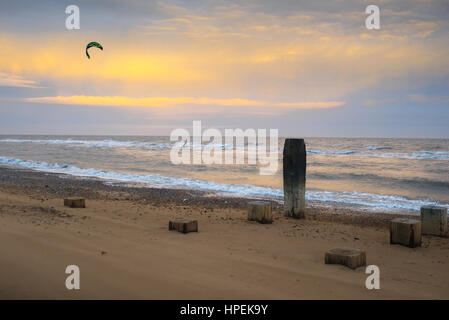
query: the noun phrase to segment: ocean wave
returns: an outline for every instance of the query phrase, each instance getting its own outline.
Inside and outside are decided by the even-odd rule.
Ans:
[[[172,148],[176,142],[170,143],[145,142],[141,141],[122,141],[105,139],[107,140],[88,140],[66,139],[1,139],[0,142],[9,143],[31,143],[51,145],[65,145],[82,146],[96,148],[126,148],[131,149],[154,150],[163,150]],[[211,142],[202,142],[201,146],[202,150],[215,150],[219,149],[226,150],[234,148],[233,144],[223,144]],[[193,148],[194,144],[192,142],[183,144],[183,148]],[[248,147],[248,145],[255,147],[259,144],[248,144],[246,141],[243,147]],[[236,151],[242,151],[239,146]]]
[[[178,177],[169,177],[149,174],[143,175],[123,172],[107,171],[91,168],[86,169],[66,164],[39,162],[6,157],[0,157],[0,164],[23,167],[39,171],[67,174],[75,176],[98,178],[108,180],[127,182],[146,183],[154,187],[185,187],[191,189],[207,190],[214,191],[234,193],[244,195],[279,197],[282,196],[281,190],[272,188],[246,185],[238,185],[217,183],[204,180]]]
[[[109,171],[91,168],[80,168],[73,165],[32,161],[6,157],[0,157],[0,164],[22,167],[39,171],[67,174],[75,176],[97,178],[109,181],[113,181],[133,183],[143,183],[149,187],[179,187],[189,189],[193,189],[219,192],[235,196],[251,198],[267,198],[276,199],[282,202],[283,196],[283,192],[281,189],[261,186],[218,183],[204,180],[190,178],[159,176],[161,175],[141,175],[132,173]],[[421,206],[438,204],[437,202],[429,199],[408,199],[402,196],[390,195],[382,195],[352,191],[332,191],[308,190],[306,194],[306,200],[352,205],[358,205],[380,210],[391,209],[414,210],[419,210]]]
[[[367,146],[366,149],[371,150],[390,150],[394,149],[392,147],[380,146]]]
[[[314,150],[312,149],[307,152],[311,154],[328,155],[349,155],[358,153],[359,152],[351,150],[345,151],[334,151],[318,150]]]
[[[171,146],[164,143],[148,142],[132,141],[104,140],[85,140],[63,139],[2,139],[0,142],[13,143],[30,143],[45,144],[68,145],[83,146],[87,147],[98,148],[128,148],[150,150],[161,149],[165,149]]]
[[[424,188],[441,187],[449,188],[449,181],[445,180],[439,180],[428,178],[413,176],[408,178],[400,177],[395,177],[383,174],[380,170],[379,174],[369,173],[345,172],[340,173],[336,172],[313,172],[313,171],[308,174],[307,178],[327,181],[331,180],[338,181],[352,180],[353,181],[361,181],[373,183],[377,185],[390,185],[394,184],[409,187],[411,186]]]
[[[424,151],[418,151],[420,152],[404,153],[383,153],[374,155],[377,157],[388,158],[408,159],[415,160],[425,159],[436,160],[449,160],[449,152]]]
[[[358,205],[380,210],[389,209],[395,209],[419,211],[422,206],[439,204],[435,201],[430,199],[409,199],[402,196],[392,195],[382,195],[352,191],[341,191],[337,192],[333,191],[312,191],[307,193],[307,200],[312,200],[345,204]],[[447,207],[449,204],[442,204]]]
[[[102,140],[55,139],[1,139],[0,142],[7,143],[28,143],[49,144],[77,146],[81,146],[95,148],[122,148],[151,151],[158,150],[167,150],[172,148],[176,143],[172,143],[136,141]],[[387,158],[398,159],[421,160],[449,160],[449,151],[431,151],[425,150],[410,152],[381,152],[384,150],[393,150],[393,147],[381,146],[370,146],[365,147],[370,151],[348,150],[332,150],[310,149],[307,152],[312,155],[335,156],[356,156],[368,158]],[[215,150],[219,149],[224,150],[234,149],[238,152],[247,152],[248,145],[254,146],[245,142],[243,148],[229,144],[210,142],[203,142],[201,146],[202,150]],[[279,154],[283,153],[283,146],[279,142]],[[193,147],[193,143],[186,143],[185,147]],[[262,143],[257,143],[255,146],[260,145],[270,149]]]
[[[342,151],[338,151],[318,150],[312,149],[307,151],[309,154],[322,155],[341,156],[345,156],[352,155],[359,156],[367,158],[394,158],[398,159],[423,160],[429,159],[432,160],[449,160],[449,152],[443,151],[422,151],[407,153],[404,152],[402,153],[399,152],[395,153],[390,152],[380,153],[364,151],[356,151],[352,150]],[[382,149],[371,149],[374,150],[384,150]],[[384,149],[387,150],[387,148]]]

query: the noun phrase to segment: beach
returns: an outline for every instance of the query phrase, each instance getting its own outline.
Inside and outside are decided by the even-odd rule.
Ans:
[[[449,300],[449,26],[448,21],[449,1],[396,0],[371,3],[364,1],[197,1],[105,0],[64,2],[20,0],[0,2],[0,285],[0,299],[14,309],[14,315],[26,309],[36,314],[39,303],[32,302],[32,309],[16,305],[22,300],[64,300],[105,301],[96,309],[100,314],[137,311],[145,315],[164,314],[165,318],[194,317],[221,318],[248,316],[282,319],[301,314],[310,306],[315,314],[351,312],[346,303],[328,308],[311,300],[404,300]],[[59,312],[45,301],[43,314],[86,313],[81,305]],[[120,300],[147,300],[139,307],[120,306]],[[395,309],[406,318],[402,305]]]
[[[449,262],[449,238],[423,236],[422,248],[411,248],[389,244],[388,224],[391,219],[405,215],[419,217],[419,213],[371,212],[308,201],[306,208],[306,220],[283,217],[282,204],[273,201],[273,224],[263,224],[247,221],[247,198],[211,196],[207,191],[177,189],[149,188],[106,183],[102,180],[0,166],[0,299],[449,299],[449,277],[447,266]],[[335,247],[346,247],[366,250],[368,265],[377,265],[380,270],[380,290],[368,290],[365,286],[366,275],[364,266],[353,270],[342,265],[324,265],[324,252]],[[168,231],[168,221],[177,218],[198,220],[199,232],[186,234]],[[80,269],[80,290],[67,290],[65,285],[67,265],[77,265]],[[79,209],[63,207],[63,199],[72,195],[86,198],[86,208]]]

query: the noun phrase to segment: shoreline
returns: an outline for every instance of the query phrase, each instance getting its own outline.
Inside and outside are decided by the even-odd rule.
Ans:
[[[449,275],[446,268],[449,263],[449,238],[423,236],[423,247],[414,249],[388,244],[388,225],[390,220],[404,215],[374,212],[368,213],[334,207],[307,206],[305,219],[299,220],[282,216],[282,205],[273,203],[274,223],[267,225],[247,221],[247,199],[210,197],[205,192],[181,190],[141,188],[107,185],[102,181],[69,177],[63,175],[0,167],[0,284],[0,298],[5,299],[449,299]],[[368,290],[364,287],[366,276],[364,267],[353,270],[343,266],[324,264],[324,252],[335,247],[361,248],[367,251],[367,263],[379,266],[381,273],[381,290]],[[168,231],[168,220],[180,218],[199,220],[199,232],[185,235]],[[81,272],[81,290],[70,291],[65,288],[65,267],[72,264],[79,265]],[[71,209],[63,206],[63,197],[78,196],[86,198],[86,209]]]
[[[21,178],[35,176],[30,181],[32,182],[37,176],[42,178],[55,177],[58,179],[64,179],[59,182],[69,180],[74,183],[84,187],[94,186],[96,189],[123,192],[141,196],[149,194],[152,199],[155,190],[164,195],[171,193],[178,196],[185,195],[189,201],[193,197],[198,199],[202,202],[211,202],[207,198],[214,199],[212,202],[228,206],[228,203],[245,203],[251,200],[257,200],[270,201],[275,207],[283,206],[283,200],[273,197],[250,195],[244,196],[218,191],[202,189],[189,189],[182,186],[176,187],[171,187],[149,186],[143,183],[122,181],[110,179],[105,179],[97,177],[83,176],[73,175],[68,173],[50,172],[10,165],[0,165],[0,170],[9,170],[21,172]],[[390,208],[372,207],[366,205],[334,201],[306,200],[309,209],[319,209],[324,210],[328,209],[351,212],[356,212],[362,214],[371,215],[388,216],[392,215],[402,217],[419,215],[419,210],[406,209],[400,208]],[[163,199],[171,201],[173,197]],[[19,178],[16,183],[21,183]],[[81,183],[82,180],[87,183]],[[13,187],[16,184],[12,183]],[[28,185],[24,184],[25,188]]]
[[[271,180],[261,180],[254,184],[247,184],[247,177],[228,180],[223,176],[219,177],[206,175],[193,175],[189,170],[175,174],[162,170],[164,172],[149,172],[139,169],[122,171],[108,167],[110,169],[100,169],[104,166],[100,163],[84,166],[54,162],[50,159],[43,161],[23,160],[22,158],[0,157],[0,166],[64,175],[85,179],[100,180],[106,183],[124,186],[166,189],[185,189],[209,192],[219,197],[227,197],[272,200],[283,203],[282,177],[277,174],[274,185]],[[421,185],[421,179],[411,180],[388,177],[379,181],[368,181],[364,184],[360,181],[354,180],[355,185],[341,186],[326,183],[326,179],[318,185],[314,179],[319,178],[320,174],[314,178],[312,172],[312,177],[308,184],[306,198],[311,204],[316,203],[320,206],[327,205],[346,208],[350,210],[365,211],[403,213],[414,213],[419,212],[421,206],[430,205],[441,205],[449,208],[449,203],[446,195],[437,195],[428,192],[435,186],[429,185]],[[342,178],[329,173],[329,181],[338,180]],[[440,188],[448,183],[438,181],[434,181]],[[396,185],[398,179],[400,183],[411,184],[401,187]],[[389,189],[384,187],[390,183],[396,186]],[[373,174],[368,169],[367,180]],[[346,179],[352,179],[350,173]],[[379,189],[375,187],[378,183]],[[367,187],[368,183],[372,187]],[[419,185],[419,189],[415,188]]]
[[[216,192],[200,190],[177,188],[142,187],[123,182],[109,181],[97,178],[75,176],[67,174],[46,172],[25,168],[0,166],[0,175],[2,179],[0,183],[0,190],[9,188],[21,190],[27,190],[32,193],[37,193],[53,197],[64,197],[79,196],[88,199],[115,200],[125,200],[158,206],[165,204],[185,206],[199,206],[208,208],[235,209],[246,210],[248,201],[261,200],[271,202],[273,207],[273,211],[282,215],[283,204],[276,200],[256,197],[244,197],[220,195]],[[419,211],[394,209],[390,212],[378,210],[370,210],[366,207],[337,203],[306,200],[306,207],[310,218],[344,222],[356,224],[388,227],[389,221],[395,218],[420,217]]]

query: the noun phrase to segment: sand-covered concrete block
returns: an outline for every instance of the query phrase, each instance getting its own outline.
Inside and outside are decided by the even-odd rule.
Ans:
[[[173,221],[169,221],[169,230],[175,230],[182,233],[198,232],[198,224],[197,220],[177,220]]]
[[[421,209],[422,234],[428,235],[447,236],[448,229],[447,220],[447,208],[439,206],[423,206]]]
[[[364,250],[347,248],[337,248],[329,250],[325,254],[325,264],[339,264],[344,265],[352,269],[355,269],[362,266],[366,266],[366,253]]]
[[[421,221],[411,219],[401,218],[391,220],[390,225],[390,244],[399,244],[413,248],[421,246],[422,232],[422,225]]]
[[[262,223],[272,223],[273,219],[272,212],[272,205],[270,202],[258,201],[253,201],[248,203],[248,220],[251,221],[256,221]]]
[[[73,208],[85,208],[85,199],[83,198],[68,198],[64,199],[64,206],[67,206]]]

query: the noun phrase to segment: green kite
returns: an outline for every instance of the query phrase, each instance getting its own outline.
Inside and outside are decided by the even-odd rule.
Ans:
[[[88,49],[92,47],[96,47],[102,50],[103,50],[103,47],[97,42],[90,42],[86,47],[86,54],[89,59],[90,59],[90,56],[88,52]]]

